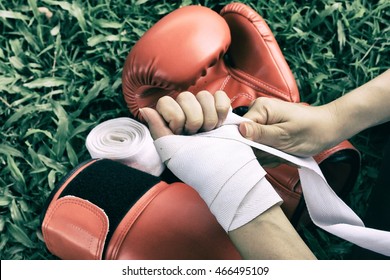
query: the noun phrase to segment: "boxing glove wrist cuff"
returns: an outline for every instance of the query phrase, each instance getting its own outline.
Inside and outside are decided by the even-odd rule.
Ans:
[[[81,165],[69,176],[64,178],[59,184],[58,190],[53,191],[45,216],[42,223],[42,230],[44,238],[50,251],[54,254],[64,259],[102,259],[107,246],[116,230],[129,210],[148,189],[144,186],[152,186],[161,182],[158,178],[116,162],[107,160],[98,160],[94,159]],[[67,250],[63,247],[65,242]]]
[[[85,162],[73,170],[56,186],[48,200],[48,204],[42,216],[42,232],[44,240],[50,252],[62,259],[240,259],[239,254],[223,230],[200,197],[191,187],[179,182],[168,184],[156,177],[111,160],[102,159]]]

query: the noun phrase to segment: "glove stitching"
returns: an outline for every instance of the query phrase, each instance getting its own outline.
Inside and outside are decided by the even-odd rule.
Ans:
[[[247,85],[261,92],[268,94],[270,93],[276,96],[278,96],[275,94],[280,94],[284,96],[289,99],[290,96],[284,92],[279,90],[256,78],[251,75],[248,74],[239,69],[233,69],[239,74],[247,78],[253,82],[251,83],[250,83],[237,75],[231,74],[235,76],[234,78]],[[257,85],[255,84],[260,84],[272,92],[268,92],[264,89]]]
[[[79,201],[76,201],[72,199],[71,201],[67,200],[62,200],[57,202],[53,209],[48,217],[48,220],[46,224],[47,225],[49,224],[53,216],[60,206],[67,204],[77,205],[82,207],[87,210],[88,210],[93,214],[100,220],[102,225],[101,230],[98,236],[99,238],[103,235],[104,231],[104,227],[105,225],[107,229],[107,223],[106,225],[105,221],[98,211],[95,211],[94,207],[91,205],[87,205]],[[104,244],[105,238],[102,240],[99,239],[98,245],[96,251],[97,252],[94,252],[95,259],[100,259],[102,258],[100,250],[99,250],[101,246],[102,241],[103,241]],[[50,237],[52,235],[48,234],[46,229],[44,232],[44,236],[46,236],[46,240],[48,247],[49,248],[53,248],[52,245]],[[83,230],[83,231],[88,233],[91,237],[89,240],[89,247],[87,248],[90,248],[92,243],[93,237],[94,235],[89,233],[87,230]],[[70,225],[79,230],[80,228],[81,227],[75,226],[73,223],[72,225]]]
[[[236,95],[232,98],[231,99],[231,103],[232,103],[237,99],[240,97],[245,97],[251,101],[255,100],[254,99],[253,96],[245,92],[241,92],[243,93],[240,93]]]
[[[225,79],[222,84],[220,90],[224,90],[231,77],[230,73]]]

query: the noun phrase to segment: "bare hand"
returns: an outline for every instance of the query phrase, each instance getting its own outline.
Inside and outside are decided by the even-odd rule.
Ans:
[[[247,138],[256,142],[271,146],[291,154],[302,156],[312,156],[332,146],[336,138],[335,125],[334,126],[335,119],[328,106],[321,106],[317,107],[294,103],[285,102],[277,99],[267,98],[257,98],[244,118],[245,117],[255,122],[249,122],[241,123],[239,129],[242,135]]]

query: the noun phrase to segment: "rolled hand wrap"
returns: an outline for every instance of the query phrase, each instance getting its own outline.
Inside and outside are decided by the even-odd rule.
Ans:
[[[88,135],[86,141],[86,146],[92,158],[104,158],[118,161],[127,165],[155,176],[161,175],[165,167],[160,158],[153,144],[153,140],[147,127],[139,122],[129,118],[123,117],[105,121],[92,129]]]

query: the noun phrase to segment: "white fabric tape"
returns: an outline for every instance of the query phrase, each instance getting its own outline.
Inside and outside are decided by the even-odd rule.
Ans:
[[[86,139],[86,146],[92,158],[106,158],[121,162],[129,166],[153,175],[158,177],[162,173],[165,167],[160,158],[153,143],[153,140],[147,127],[144,125],[130,118],[122,117],[108,120],[98,125],[91,130]]]
[[[281,199],[274,189],[264,178],[266,173],[257,160],[251,147],[239,142],[228,139],[216,139],[208,137],[170,135],[156,140],[155,144],[161,158],[165,160],[168,167],[178,178],[195,189],[203,199],[222,227],[227,231],[231,231],[247,223],[274,205],[281,203]],[[258,194],[261,189],[262,196],[255,196],[250,194]],[[258,203],[251,203],[253,199],[261,201]]]

